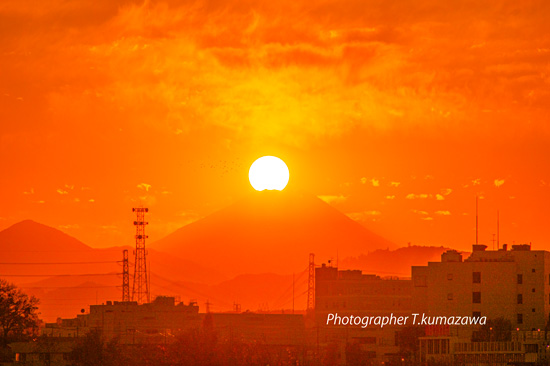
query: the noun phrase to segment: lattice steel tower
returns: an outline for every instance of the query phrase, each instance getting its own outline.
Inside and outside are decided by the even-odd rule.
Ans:
[[[149,223],[145,221],[145,213],[148,212],[148,208],[139,207],[141,208],[133,208],[132,211],[137,213],[137,220],[133,222],[136,227],[136,248],[134,252],[135,256],[135,262],[134,277],[132,295],[132,301],[136,301],[141,304],[150,302],[150,297],[146,261],[145,239],[148,237],[145,233],[145,226]]]
[[[130,288],[129,269],[129,265],[128,250],[124,249],[126,250],[123,250],[123,274],[122,295],[122,302],[126,302],[130,301],[130,293],[129,286]]]
[[[307,302],[307,311],[313,311],[315,307],[315,272],[314,253],[309,253],[308,280],[308,288],[307,295],[308,293]]]

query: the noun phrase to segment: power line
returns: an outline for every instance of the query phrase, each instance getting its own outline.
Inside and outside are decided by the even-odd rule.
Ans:
[[[0,277],[59,277],[80,276],[85,276],[83,277],[92,276],[117,276],[122,274],[120,273],[105,273],[101,274],[51,274],[29,275],[25,274],[21,275],[10,275],[0,274]]]
[[[27,262],[11,263],[4,262],[0,263],[0,265],[63,265],[84,264],[101,264],[118,263],[122,261],[97,261],[95,262]]]
[[[96,297],[90,297],[86,298],[47,298],[48,300],[57,301],[69,301],[67,302],[73,301],[92,300],[96,300]],[[43,306],[48,306],[54,304],[50,302],[45,303],[47,304],[40,304]]]
[[[5,253],[25,253],[29,252],[34,253],[54,253],[52,252],[59,253],[66,253],[71,252],[71,253],[75,252],[84,253],[89,253],[93,252],[94,249],[90,249],[86,250],[0,250],[0,252]],[[99,249],[101,248],[97,248],[95,249]]]
[[[18,287],[25,289],[73,289],[73,290],[77,289],[92,288],[115,288],[120,287],[115,285],[108,286],[104,285],[106,286],[31,286],[33,287],[20,286]]]

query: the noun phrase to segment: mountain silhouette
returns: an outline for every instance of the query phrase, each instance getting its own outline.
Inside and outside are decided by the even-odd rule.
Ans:
[[[36,222],[31,220],[24,220],[13,225],[0,232],[0,252],[15,252],[10,254],[10,256],[16,253],[29,252],[52,252],[56,251],[65,252],[87,251],[92,250],[92,248],[59,230],[53,228]]]
[[[395,247],[393,243],[371,232],[317,197],[307,193],[289,190],[252,192],[231,205],[204,218],[183,227],[171,234],[153,243],[151,247],[167,253],[171,253],[181,258],[189,258],[205,266],[212,267],[230,276],[247,273],[263,273],[267,271],[278,273],[286,273],[299,272],[307,266],[309,253],[315,253],[317,262],[357,255],[380,248]]]
[[[5,265],[0,275],[27,275],[44,274],[53,276],[57,274],[81,274],[121,272],[121,263],[123,249],[128,249],[130,264],[134,262],[132,246],[101,248],[92,248],[71,236],[57,229],[29,220],[25,220],[11,226],[0,232],[0,254],[3,263],[57,263],[76,262],[76,264],[65,264],[51,265],[45,264],[23,265]],[[227,278],[211,268],[206,268],[188,259],[180,259],[171,254],[148,249],[148,264],[151,264],[153,271],[172,278],[203,283],[216,283]],[[134,237],[128,237],[128,243],[133,244]],[[28,282],[19,277],[15,282]],[[35,277],[32,281],[36,281]]]
[[[231,310],[234,301],[240,303],[244,309],[262,310],[291,309],[294,292],[296,309],[304,309],[308,254],[314,251],[318,265],[338,253],[342,269],[362,269],[364,273],[391,274],[409,274],[411,264],[426,264],[428,260],[435,260],[445,248],[414,247],[386,250],[392,244],[370,232],[316,197],[303,193],[257,192],[214,214],[176,231],[161,241],[148,245],[165,251],[149,249],[152,295],[181,295],[182,300],[196,299],[203,306],[206,301],[213,303],[215,311]],[[120,262],[122,249],[128,249],[133,263],[132,246],[94,249],[61,231],[27,219],[0,232],[0,254],[3,264],[0,270],[0,276],[21,286],[24,291],[39,298],[41,317],[47,321],[54,321],[57,316],[72,317],[87,305],[112,300],[120,300],[121,269]],[[29,262],[38,263],[96,262],[104,263],[69,264],[48,265],[44,264],[22,265]],[[38,277],[16,277],[37,274],[42,275]],[[93,274],[108,274],[99,277]],[[294,291],[292,284],[293,277],[295,281]]]

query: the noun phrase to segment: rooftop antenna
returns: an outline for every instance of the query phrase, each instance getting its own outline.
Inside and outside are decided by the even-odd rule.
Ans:
[[[478,197],[476,194],[476,245],[478,245]]]
[[[497,210],[497,249],[499,249],[499,210]]]

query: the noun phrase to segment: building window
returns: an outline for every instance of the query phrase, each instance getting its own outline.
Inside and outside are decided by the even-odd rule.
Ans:
[[[473,292],[473,298],[472,302],[475,303],[481,303],[481,292]]]
[[[473,283],[481,283],[481,272],[473,272]]]
[[[448,274],[447,275],[447,279],[449,280],[453,280],[453,275],[454,274],[450,273]]]
[[[517,324],[523,324],[523,314],[517,314]]]
[[[532,270],[532,273],[535,273],[536,271],[536,270],[534,267]]]
[[[426,276],[418,275],[420,276],[417,276],[413,277],[415,287],[427,287],[427,285]]]
[[[517,284],[522,284],[523,282],[523,278],[522,274],[518,274],[517,277]]]
[[[523,298],[522,294],[518,294],[517,297],[517,304],[523,304]]]
[[[453,294],[452,293],[448,293],[447,298],[449,300],[453,300]]]
[[[534,293],[535,292],[535,288],[532,288],[532,292]]]
[[[480,318],[481,316],[481,312],[477,311],[474,311],[472,314],[473,317],[476,318]]]
[[[535,308],[532,308],[532,312],[535,312]]]

